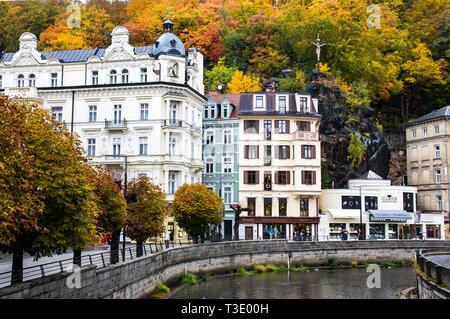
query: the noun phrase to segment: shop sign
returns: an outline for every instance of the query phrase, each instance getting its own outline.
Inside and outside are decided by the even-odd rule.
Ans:
[[[397,203],[397,198],[396,196],[388,195],[387,196],[383,196],[381,197],[381,201],[384,203]]]
[[[374,215],[369,215],[369,221],[372,222],[393,222],[406,223],[406,219],[400,218],[379,218],[372,216]]]

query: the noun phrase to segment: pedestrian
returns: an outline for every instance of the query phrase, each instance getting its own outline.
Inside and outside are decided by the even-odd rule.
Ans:
[[[269,228],[269,233],[270,239],[272,239],[273,233],[273,228],[271,225]]]
[[[166,237],[165,244],[167,250],[170,246],[170,236],[171,236],[169,232],[166,232]]]
[[[275,226],[274,229],[274,239],[277,239],[279,231],[277,226]]]

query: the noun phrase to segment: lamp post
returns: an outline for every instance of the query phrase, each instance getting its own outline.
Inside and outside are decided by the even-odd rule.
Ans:
[[[359,236],[359,240],[364,240],[365,238],[365,231],[363,231],[362,214],[362,201],[363,203],[362,196],[362,185],[359,185],[360,193],[360,227],[359,225],[360,231]]]

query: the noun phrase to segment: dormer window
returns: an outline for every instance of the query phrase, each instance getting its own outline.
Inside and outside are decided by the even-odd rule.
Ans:
[[[30,74],[29,77],[29,87],[35,87],[35,76],[34,74]]]
[[[110,84],[117,84],[117,71],[115,70],[111,70],[110,73]]]
[[[308,98],[306,97],[300,97],[299,100],[300,106],[299,104],[300,108],[300,112],[305,113],[309,112],[308,107]]]
[[[57,87],[58,83],[58,74],[56,73],[51,73],[51,87]]]
[[[286,112],[286,96],[279,96],[278,99],[279,109],[279,113],[281,114],[285,114]]]
[[[95,70],[93,71],[92,72],[92,84],[94,85],[98,85],[98,72],[99,71]]]
[[[228,118],[229,116],[229,105],[225,103],[225,104],[222,105],[222,117],[224,118]]]
[[[141,82],[145,82],[143,83],[147,82],[147,68],[141,68],[140,71],[140,76]]]
[[[255,106],[257,108],[263,108],[264,106],[263,102],[264,98],[265,97],[261,95],[257,95],[256,97],[256,101]]]
[[[129,70],[126,69],[122,70],[122,83],[128,83],[129,79],[129,76],[128,71]]]
[[[18,87],[24,87],[24,76],[25,75],[22,74],[18,75]]]
[[[215,118],[215,107],[214,105],[210,105],[210,118],[213,119]]]

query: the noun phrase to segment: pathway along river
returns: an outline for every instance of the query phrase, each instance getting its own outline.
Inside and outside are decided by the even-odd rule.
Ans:
[[[374,298],[379,299],[395,299],[400,297],[396,294],[406,288],[415,286],[415,273],[413,267],[403,267],[381,268],[381,288],[368,288],[366,282],[371,273],[366,272],[366,268],[322,269],[316,271],[312,269],[308,272],[300,272],[286,271],[240,276],[236,275],[211,278],[211,281],[200,282],[195,285],[182,287],[169,298],[178,299],[216,299],[225,298],[236,299],[240,298],[287,299],[320,299],[324,298],[347,299],[353,298],[362,299]]]

